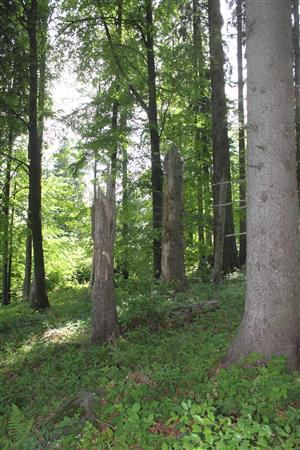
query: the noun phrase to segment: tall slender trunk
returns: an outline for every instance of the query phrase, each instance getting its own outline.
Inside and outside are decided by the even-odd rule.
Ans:
[[[38,57],[37,34],[37,21],[38,7],[37,0],[31,0],[31,4],[28,13],[28,21],[29,49],[29,72],[30,78],[29,101],[29,142],[28,146],[29,164],[29,222],[32,234],[34,255],[34,269],[36,289],[35,307],[42,309],[48,307],[49,305],[46,289],[43,244],[41,214],[41,152],[40,137],[38,131]]]
[[[92,236],[93,241],[94,239],[94,233],[95,229],[94,218],[94,207],[97,197],[97,184],[98,186],[97,179],[98,173],[97,166],[98,160],[96,150],[94,153],[94,157],[93,178],[93,204],[91,208],[92,230],[91,234]],[[92,261],[92,263],[89,280],[89,288],[92,289],[94,281],[95,271],[95,253],[93,248]]]
[[[8,286],[9,300],[11,300],[11,296],[12,292],[11,293],[12,276],[12,272],[13,252],[13,238],[14,234],[13,232],[14,222],[14,218],[15,208],[14,203],[12,203],[11,212],[10,222],[9,239],[9,249],[8,270]],[[17,184],[15,181],[14,186],[13,193],[13,197],[14,199],[15,195],[17,188]]]
[[[112,145],[113,145],[111,153],[111,166],[112,188],[115,193],[116,184],[117,170],[117,163],[119,140],[119,110],[120,106],[118,100],[114,99],[112,106],[112,117],[111,121],[112,139]],[[121,43],[122,35],[122,10],[123,0],[118,0],[117,21],[117,39],[119,44]],[[117,95],[120,90],[119,81],[119,77],[120,76],[116,75],[115,80],[115,88]]]
[[[96,153],[95,151],[94,158],[93,175],[93,194],[94,200],[96,199],[97,195],[97,183],[98,167],[98,162]]]
[[[45,102],[46,92],[46,58],[48,42],[47,32],[48,28],[48,7],[41,18],[42,30],[40,38],[40,48],[38,64],[39,68],[39,73],[40,75],[38,80],[37,119],[39,152],[42,154],[43,141],[44,123]],[[23,284],[23,299],[27,301],[31,300],[31,301],[35,302],[36,290],[36,284],[32,285],[32,241],[32,232],[30,224],[29,212],[28,210],[26,247],[25,266],[25,270]],[[29,158],[29,152],[28,154],[28,160]]]
[[[32,270],[32,236],[31,231],[29,225],[29,219],[28,221],[27,231],[26,244],[25,269],[23,284],[23,294],[22,296],[24,301],[29,301],[30,297],[31,282]]]
[[[214,201],[214,243],[222,241],[216,236],[217,230],[225,234],[223,257],[223,271],[230,272],[237,266],[237,255],[236,240],[234,234],[234,230],[232,200],[231,185],[230,160],[227,115],[227,108],[225,92],[224,59],[221,30],[222,26],[222,18],[220,10],[220,0],[211,0],[208,2],[209,22],[209,33],[211,76],[212,102],[213,153],[213,165],[214,169],[213,180],[214,187],[213,191]],[[224,230],[221,230],[217,223],[223,223],[218,217],[221,212],[220,208],[217,206],[220,198],[221,181],[227,184],[226,204]],[[226,235],[234,235],[229,237]]]
[[[227,194],[227,184],[223,182],[226,180],[224,174],[220,182],[219,196],[218,201],[216,218],[215,233],[215,239],[214,246],[215,244],[214,255],[213,280],[216,284],[220,283],[222,276],[222,268],[223,260],[224,244],[225,236],[224,232],[225,228],[225,217],[226,206],[225,206]]]
[[[124,279],[128,279],[129,275],[128,266],[128,250],[129,240],[128,211],[128,204],[129,200],[128,193],[128,161],[127,144],[123,138],[122,143],[122,213],[123,217],[122,230],[123,256],[122,265],[122,274]],[[126,113],[122,113],[120,117],[120,128],[122,133],[124,134],[126,130],[127,120]]]
[[[116,185],[117,169],[118,144],[118,140],[119,142],[118,135],[118,123],[119,103],[116,101],[114,101],[112,107],[112,117],[111,121],[112,139],[112,145],[113,145],[111,153],[111,167],[112,187],[115,192]]]
[[[212,249],[213,245],[213,227],[212,210],[211,185],[211,181],[212,177],[207,162],[203,166],[203,179],[204,201],[204,206],[205,228],[205,244],[207,249]],[[203,154],[207,155],[208,151],[208,144],[205,140],[205,145],[204,150],[207,151]]]
[[[297,160],[297,177],[298,189],[299,205],[300,203],[300,46],[299,15],[299,0],[292,0],[292,10],[294,23],[293,26],[293,40],[294,62],[294,70],[295,92],[295,110],[296,132],[296,138]]]
[[[195,113],[194,118],[195,125],[194,138],[194,145],[195,157],[197,160],[197,217],[198,244],[199,248],[199,266],[200,268],[203,257],[202,252],[204,240],[204,222],[203,199],[203,150],[202,145],[203,143],[201,130],[198,124],[200,116],[202,99],[203,71],[202,39],[201,32],[201,21],[199,0],[193,0],[193,57],[194,79],[194,109]]]
[[[2,304],[7,306],[10,302],[10,291],[9,287],[10,283],[9,276],[10,278],[9,269],[10,250],[9,243],[10,238],[9,235],[9,224],[10,206],[10,202],[11,168],[11,161],[13,142],[13,134],[10,128],[8,139],[8,151],[5,174],[5,180],[3,196],[3,204],[4,202],[3,211],[3,261],[2,268],[3,272],[2,279]]]
[[[240,181],[239,188],[239,204],[240,208],[239,229],[240,233],[239,238],[239,263],[241,267],[246,261],[246,213],[245,215],[246,198],[245,179],[246,175],[245,170],[245,134],[244,111],[244,96],[243,59],[243,21],[244,16],[243,11],[243,6],[244,0],[237,0],[236,12],[237,20],[237,53],[238,75],[238,107],[239,129],[239,177]]]
[[[156,76],[153,31],[153,21],[152,0],[145,0],[146,16],[146,40],[147,60],[148,82],[148,116],[150,137],[151,153],[151,171],[152,193],[153,223],[154,236],[153,241],[153,249],[154,277],[159,278],[161,274],[161,238],[162,216],[162,174],[160,150],[160,139],[158,125],[157,104],[156,81]]]

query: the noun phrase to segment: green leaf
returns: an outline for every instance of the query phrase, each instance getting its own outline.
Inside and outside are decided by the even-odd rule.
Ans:
[[[138,403],[134,403],[131,409],[132,412],[137,413],[140,411],[141,407],[142,406]]]

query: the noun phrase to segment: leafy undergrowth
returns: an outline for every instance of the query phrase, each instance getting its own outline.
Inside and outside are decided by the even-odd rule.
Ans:
[[[254,356],[242,365],[224,369],[220,363],[236,330],[243,309],[244,283],[242,275],[226,281],[216,290],[212,285],[194,282],[187,293],[175,296],[163,286],[140,285],[130,282],[117,288],[122,336],[114,346],[90,347],[90,303],[87,289],[70,289],[53,293],[51,299],[52,309],[45,313],[35,312],[21,304],[0,309],[0,351],[1,358],[0,403],[0,449],[44,449],[227,449],[300,449],[300,377],[298,373],[287,374],[284,359],[275,359],[266,366],[257,364]],[[176,304],[199,303],[216,299],[220,307],[213,310],[205,309],[195,317],[183,318],[180,314],[170,315],[170,311]],[[94,399],[85,402],[84,409],[67,400],[75,397]],[[63,406],[68,404],[73,404],[71,410]]]

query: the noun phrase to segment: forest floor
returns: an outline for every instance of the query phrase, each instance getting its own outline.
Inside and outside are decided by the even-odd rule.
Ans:
[[[32,450],[37,449],[163,449],[222,449],[226,450],[247,449],[300,449],[300,373],[286,373],[284,359],[274,359],[267,366],[257,362],[260,358],[255,355],[241,365],[223,369],[221,362],[236,331],[243,309],[244,275],[236,275],[217,288],[211,284],[194,281],[186,294],[175,295],[164,287],[130,281],[116,289],[122,334],[117,343],[103,347],[92,347],[89,342],[91,322],[89,294],[87,288],[70,288],[50,294],[51,309],[45,313],[36,312],[21,303],[0,309],[0,449]],[[196,314],[183,314],[174,305],[202,303],[217,299],[217,307],[206,306]]]

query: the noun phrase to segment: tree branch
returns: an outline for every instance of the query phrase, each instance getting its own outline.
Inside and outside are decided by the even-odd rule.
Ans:
[[[111,49],[114,60],[119,71],[126,81],[130,90],[140,105],[145,111],[148,115],[148,107],[141,95],[135,87],[131,82],[123,68],[119,58],[115,50],[114,45],[112,41],[108,25],[103,15],[101,19],[103,24],[108,42]]]
[[[27,173],[29,169],[29,165],[23,161],[2,151],[0,151],[0,155],[8,158],[12,160],[13,161],[17,162],[19,166],[21,166]]]
[[[4,109],[5,112],[9,112],[10,113],[23,123],[27,128],[28,126],[28,122],[19,114],[12,108],[2,99],[0,99],[0,105],[2,105]]]

